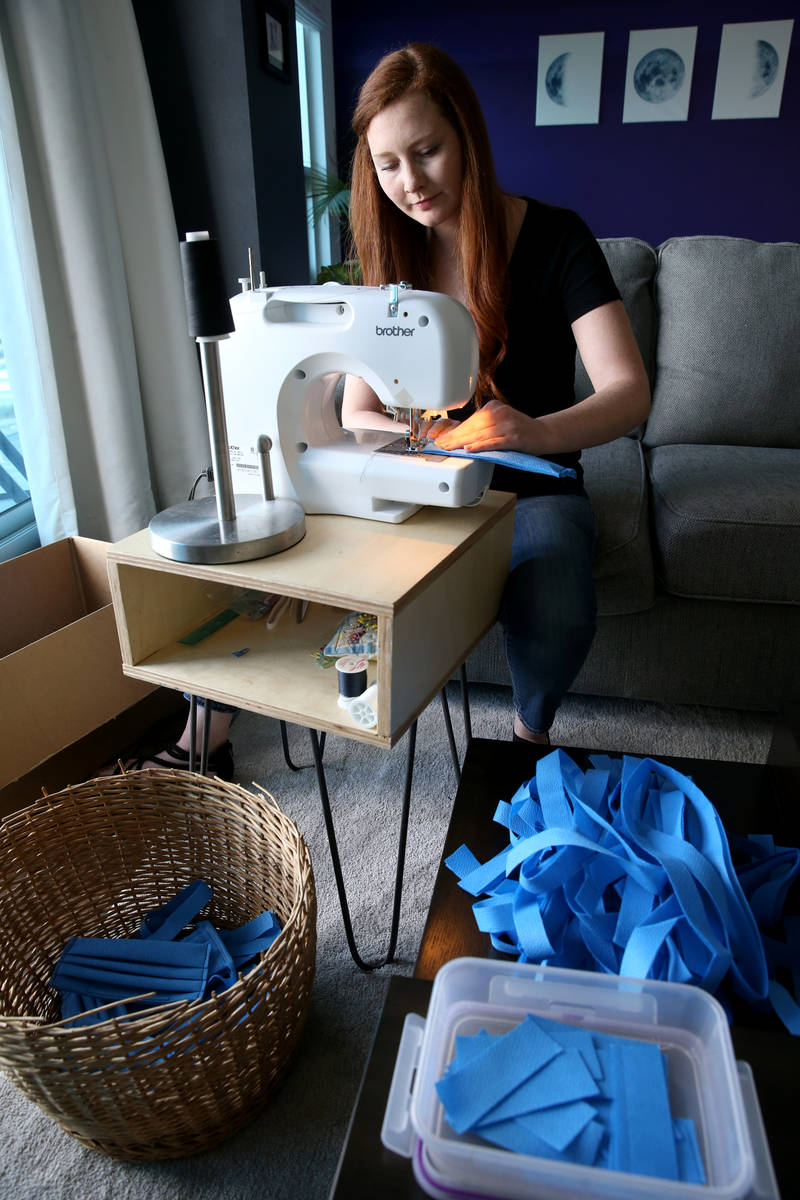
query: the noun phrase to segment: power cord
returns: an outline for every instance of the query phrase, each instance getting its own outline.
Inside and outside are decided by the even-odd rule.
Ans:
[[[197,487],[201,480],[205,479],[212,486],[214,482],[213,468],[210,466],[201,471],[195,480],[191,488],[188,498],[189,502],[194,500]]]

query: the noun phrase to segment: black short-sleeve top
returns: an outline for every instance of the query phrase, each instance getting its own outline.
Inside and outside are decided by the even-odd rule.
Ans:
[[[573,404],[576,346],[571,327],[572,322],[601,305],[621,298],[601,249],[584,221],[570,210],[529,199],[527,209],[509,264],[508,352],[496,371],[495,381],[505,400],[524,413],[535,416],[568,408]],[[578,490],[583,485],[579,451],[550,456],[556,462],[576,469],[577,480],[529,473],[496,466],[491,487],[524,495]]]

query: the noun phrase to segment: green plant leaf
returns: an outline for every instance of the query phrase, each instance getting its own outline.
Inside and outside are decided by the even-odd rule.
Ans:
[[[309,223],[314,228],[325,215],[337,220],[346,221],[349,213],[350,189],[336,174],[320,167],[312,166],[308,173],[310,185],[311,210],[309,214]]]
[[[317,275],[317,283],[322,284],[328,282],[334,282],[342,284],[362,284],[361,266],[358,260],[349,260],[338,264],[322,266]]]

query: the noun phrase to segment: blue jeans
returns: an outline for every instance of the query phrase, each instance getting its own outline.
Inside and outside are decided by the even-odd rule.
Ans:
[[[534,734],[549,730],[558,706],[588,654],[596,628],[596,599],[592,568],[597,535],[596,520],[586,494],[575,495],[547,495],[519,498],[516,505],[510,571],[501,603],[500,618],[504,631],[506,653],[511,673],[515,708],[524,726]]]

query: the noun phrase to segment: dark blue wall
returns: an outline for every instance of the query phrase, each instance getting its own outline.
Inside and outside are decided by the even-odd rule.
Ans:
[[[577,209],[598,237],[632,235],[656,244],[673,235],[723,234],[769,241],[800,241],[800,7],[795,1],[707,3],[531,3],[526,0],[405,0],[402,5],[379,6],[372,0],[332,0],[337,113],[343,172],[349,171],[349,122],[359,85],[382,53],[414,40],[435,42],[466,69],[481,100],[492,138],[500,182],[506,189]],[[795,18],[780,118],[711,121],[719,46],[723,23]],[[698,26],[688,121],[621,124],[629,30]],[[535,126],[538,35],[597,31],[605,33],[599,124],[589,126]]]

